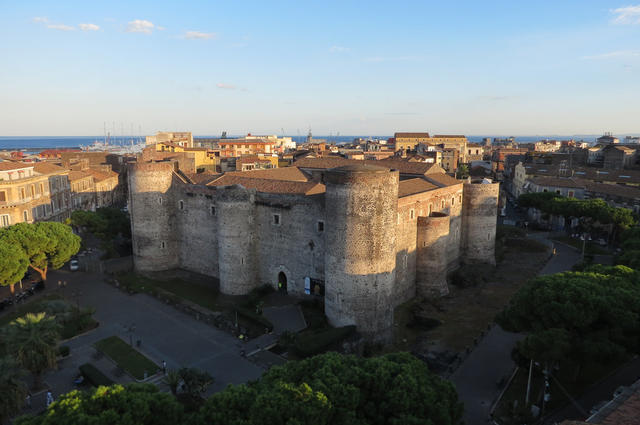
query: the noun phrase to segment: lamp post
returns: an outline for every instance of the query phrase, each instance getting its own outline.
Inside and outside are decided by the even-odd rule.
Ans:
[[[133,332],[135,332],[135,323],[131,323],[130,325],[126,325],[125,328],[126,332],[129,334],[130,346],[134,347],[133,346]]]

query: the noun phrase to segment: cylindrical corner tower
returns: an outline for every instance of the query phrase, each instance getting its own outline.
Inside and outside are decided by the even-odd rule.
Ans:
[[[330,169],[325,174],[326,193],[325,198],[326,217],[325,276],[326,287],[325,298],[325,312],[330,323],[335,326],[355,325],[362,334],[374,340],[388,341],[392,338],[393,315],[392,293],[395,282],[396,254],[395,250],[399,173],[382,167],[360,164]]]
[[[495,241],[497,221],[497,214],[499,191],[499,183],[493,183],[487,179],[474,180],[469,183],[465,183],[463,189],[463,200],[462,221],[463,235],[462,258],[465,263],[489,263],[495,265]]]
[[[225,187],[218,187],[216,193],[216,208],[218,235],[218,253],[220,288],[221,293],[231,295],[246,295],[254,288],[258,286],[256,256],[255,257],[256,248],[254,242],[254,215],[253,193],[241,186],[236,185]]]
[[[447,270],[447,244],[449,239],[450,223],[450,216],[444,213],[437,212],[433,212],[429,217],[418,217],[417,228],[417,249],[416,272],[416,287],[418,295],[429,298],[437,297],[447,295],[449,291],[446,278]]]
[[[129,208],[131,219],[133,254],[134,268],[139,271],[153,271],[173,269],[179,267],[177,242],[174,226],[174,204],[171,192],[174,165],[170,162],[163,162],[151,163],[136,163],[130,167],[128,175],[129,181]]]

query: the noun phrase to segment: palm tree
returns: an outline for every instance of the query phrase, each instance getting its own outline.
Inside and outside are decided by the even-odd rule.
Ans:
[[[3,394],[0,398],[0,423],[4,423],[8,419],[20,411],[24,404],[27,393],[27,389],[25,384],[21,379],[25,372],[19,367],[13,359],[7,358],[0,358],[0,394]]]
[[[182,379],[181,375],[175,370],[169,370],[164,378],[162,382],[169,386],[171,393],[175,396],[177,393],[177,389]]]
[[[24,316],[13,321],[7,328],[5,341],[8,352],[13,355],[18,364],[33,374],[35,387],[40,389],[42,382],[42,373],[48,369],[55,368],[57,364],[56,361],[59,325],[55,321],[55,316],[49,316],[45,312],[40,313],[29,313]]]

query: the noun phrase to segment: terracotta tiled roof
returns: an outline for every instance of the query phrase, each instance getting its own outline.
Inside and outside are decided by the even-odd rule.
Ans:
[[[324,185],[316,182],[292,181],[277,180],[260,178],[243,177],[236,175],[232,175],[228,173],[209,183],[208,186],[226,186],[238,184],[248,189],[254,189],[260,192],[269,193],[292,194],[301,194],[308,195],[324,193],[325,189]]]
[[[464,183],[462,180],[459,180],[446,174],[437,174],[428,174],[424,177],[428,180],[440,187],[446,187]]]
[[[422,178],[414,178],[412,179],[404,180],[399,182],[398,193],[398,197],[400,198],[408,196],[419,193],[426,192],[432,190],[440,188]]]
[[[39,162],[34,164],[34,170],[41,174],[50,174],[59,173],[67,171],[66,169],[60,166],[53,164],[49,162]]]
[[[79,171],[71,170],[68,175],[69,180],[72,181],[77,180],[88,177],[92,177],[92,175],[88,173],[83,171]]]
[[[271,180],[292,181],[307,182],[309,179],[307,175],[297,166],[292,166],[288,167],[270,169],[260,170],[239,171],[229,172],[224,175],[227,175],[249,178],[257,178]]]
[[[320,169],[325,169],[336,168],[342,166],[354,164],[366,164],[385,167],[397,170],[402,174],[419,176],[429,173],[445,173],[442,168],[432,163],[412,162],[391,158],[378,160],[351,160],[340,157],[326,157],[322,158],[305,158],[295,161],[294,165],[299,168]]]
[[[640,199],[640,189],[630,186],[626,186],[615,184],[611,184],[588,182],[586,186],[587,190],[595,194],[604,194],[616,196],[624,198],[635,199]]]
[[[462,135],[434,135],[431,137],[436,138],[466,138],[466,136]]]
[[[570,188],[586,188],[589,181],[584,179],[578,178],[547,177],[543,176],[544,177],[536,177],[528,179],[531,182],[539,186],[559,187]]]
[[[627,399],[627,400],[604,419],[601,423],[601,425],[638,425],[640,418],[640,392],[636,392]]]
[[[394,134],[394,138],[398,139],[399,138],[428,138],[430,137],[428,132],[397,132]]]
[[[221,173],[214,173],[210,171],[206,171],[201,173],[184,173],[187,178],[194,184],[200,184],[205,185],[212,181],[221,176]]]
[[[29,164],[17,162],[6,161],[2,161],[1,163],[0,161],[0,171],[5,171],[21,169],[25,168],[32,167],[35,165],[33,164]]]
[[[95,181],[99,182],[110,178],[117,178],[118,174],[112,171],[106,172],[96,170],[92,169],[87,169],[86,172],[87,173],[93,176]]]

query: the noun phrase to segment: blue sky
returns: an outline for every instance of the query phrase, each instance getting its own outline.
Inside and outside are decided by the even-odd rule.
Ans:
[[[315,134],[387,135],[399,130],[476,135],[530,135],[640,132],[640,2],[598,1],[357,1],[223,1],[0,1],[0,135],[102,135],[103,123],[129,131],[148,133],[166,129],[191,130],[196,134],[249,133],[305,134],[310,126]]]

